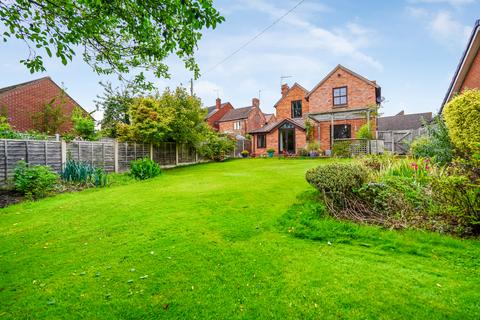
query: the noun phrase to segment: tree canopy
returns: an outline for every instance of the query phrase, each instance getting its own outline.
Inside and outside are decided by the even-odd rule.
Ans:
[[[173,141],[195,145],[201,142],[208,133],[209,129],[204,120],[206,112],[201,106],[201,101],[195,96],[190,96],[187,92],[185,88],[180,87],[173,91],[167,89],[159,96],[138,97],[133,99],[128,111],[130,124],[123,123],[117,124],[117,131],[118,135],[121,140],[154,143],[164,141]]]
[[[199,69],[194,58],[194,53],[203,28],[214,28],[224,19],[212,5],[212,0],[147,0],[143,1],[127,0],[14,0],[0,2],[0,20],[3,25],[1,35],[5,43],[13,37],[24,41],[28,47],[28,56],[21,61],[32,72],[45,71],[43,54],[57,57],[65,66],[81,49],[84,60],[99,74],[109,74],[116,73],[123,78],[123,74],[140,71],[135,76],[136,83],[145,84],[144,70],[152,71],[156,77],[169,77],[168,68],[164,61],[169,55],[174,54],[184,61],[186,68],[193,71],[195,76],[199,76]]]

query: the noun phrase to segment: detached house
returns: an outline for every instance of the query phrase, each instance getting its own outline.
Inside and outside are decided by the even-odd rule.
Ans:
[[[219,132],[235,135],[235,136],[239,135],[245,137],[248,132],[252,130],[262,127],[266,122],[265,116],[261,110],[259,106],[260,102],[258,98],[252,98],[252,106],[245,107],[231,110],[224,115],[219,121]]]
[[[49,77],[45,77],[39,79],[6,87],[0,89],[0,110],[8,119],[9,124],[16,130],[22,132],[35,130],[33,116],[38,113],[44,111],[45,105],[53,101],[53,106],[59,106],[66,119],[58,133],[64,133],[70,131],[73,126],[71,119],[72,113],[75,108],[79,108],[84,111],[84,115],[92,116],[86,111],[72,98]]]
[[[213,106],[206,108],[207,112],[207,114],[205,118],[205,121],[209,124],[211,128],[217,131],[219,131],[219,121],[225,114],[234,109],[230,102],[222,103],[220,98],[216,98],[216,104]]]
[[[275,105],[276,115],[276,121],[270,122],[264,127],[248,131],[254,136],[253,154],[257,155],[265,153],[267,149],[273,148],[277,154],[295,154],[302,148],[306,148],[308,142],[317,142],[322,150],[331,150],[333,141],[340,139],[354,139],[358,130],[362,125],[369,123],[373,135],[376,130],[376,116],[372,111],[381,101],[381,89],[376,83],[342,66],[338,65],[310,91],[296,83],[291,88],[284,83],[281,88],[281,97]],[[311,128],[307,135],[307,121],[311,122]]]

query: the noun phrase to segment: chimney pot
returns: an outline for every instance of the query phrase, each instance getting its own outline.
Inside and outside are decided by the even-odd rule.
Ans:
[[[260,101],[258,98],[253,98],[252,101],[252,106],[255,107],[259,107]]]
[[[221,106],[221,100],[222,99],[218,98],[216,100],[216,109],[219,110]]]
[[[282,96],[285,96],[286,92],[290,89],[289,88],[288,84],[282,84],[281,87],[281,92]]]

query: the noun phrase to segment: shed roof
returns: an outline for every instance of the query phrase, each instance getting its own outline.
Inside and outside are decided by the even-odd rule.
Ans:
[[[431,111],[426,113],[408,114],[404,115],[400,114],[393,116],[382,117],[378,118],[377,127],[378,131],[403,130],[418,129],[422,127],[424,122],[428,122],[432,120],[432,115]]]

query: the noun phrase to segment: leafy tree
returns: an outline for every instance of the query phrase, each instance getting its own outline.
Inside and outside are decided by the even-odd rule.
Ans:
[[[60,132],[61,126],[69,119],[65,116],[63,108],[65,103],[64,93],[52,99],[42,107],[44,109],[32,115],[33,125],[36,131],[50,135],[52,135]],[[61,100],[58,104],[57,100]]]
[[[72,114],[73,130],[73,134],[85,140],[96,140],[95,126],[95,122],[92,118],[79,108],[75,108]]]
[[[136,87],[130,84],[120,87],[113,88],[110,82],[105,83],[99,82],[104,88],[104,94],[96,97],[100,100],[95,101],[96,103],[97,110],[103,110],[103,118],[100,123],[103,135],[114,138],[117,137],[117,125],[122,123],[125,124],[130,124],[129,113],[129,107],[133,102],[136,95],[140,93]]]
[[[469,156],[478,149],[477,145],[480,144],[480,131],[478,126],[480,122],[480,90],[475,89],[473,90],[466,90],[461,94],[456,96],[447,104],[445,106],[442,113],[452,141],[458,151],[459,151],[467,156]]]
[[[112,0],[108,1],[88,0],[14,0],[0,2],[0,20],[6,28],[2,35],[4,43],[13,37],[22,40],[28,45],[29,56],[21,62],[32,72],[45,71],[43,55],[45,53],[50,57],[54,56],[62,61],[65,66],[81,48],[84,60],[99,74],[125,74],[138,69],[151,70],[156,77],[168,77],[168,66],[163,62],[169,55],[174,54],[184,61],[186,68],[193,71],[198,77],[199,69],[194,58],[194,53],[201,36],[201,30],[205,28],[214,28],[224,19],[212,5],[213,0]],[[143,72],[136,75],[135,82],[145,84]]]
[[[152,96],[135,98],[129,109],[130,124],[120,123],[117,127],[118,136],[123,140],[139,141],[149,143],[154,143],[162,141],[173,141],[195,145],[202,141],[209,130],[204,121],[205,112],[201,107],[201,102],[196,96],[189,96],[185,88],[177,88],[175,91],[165,90],[161,96],[154,97]]]
[[[173,120],[174,114],[173,107],[162,104],[160,100],[153,97],[140,97],[135,99],[129,108],[130,124],[121,123],[117,125],[117,130],[120,140],[129,141],[136,141],[150,143],[165,141],[170,130],[170,125]]]

